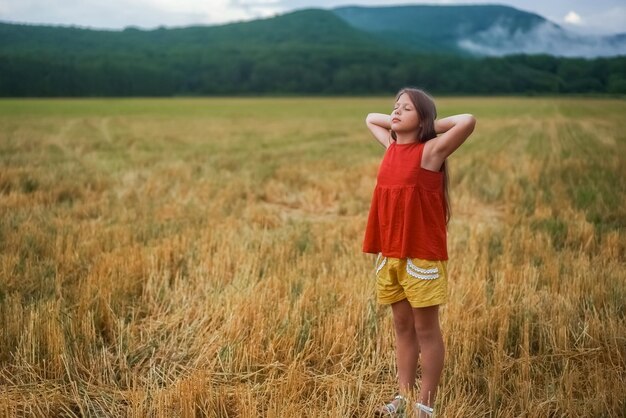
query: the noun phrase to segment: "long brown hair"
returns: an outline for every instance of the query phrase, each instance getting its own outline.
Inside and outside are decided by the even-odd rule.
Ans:
[[[397,101],[402,94],[406,93],[417,111],[419,118],[419,125],[417,129],[417,134],[418,142],[423,143],[437,137],[434,125],[435,120],[437,117],[437,112],[434,100],[430,95],[423,90],[415,88],[403,88],[397,93],[395,101]],[[451,217],[451,209],[449,195],[449,177],[447,159],[443,161],[444,185],[445,215],[446,228]],[[391,135],[394,140],[397,140],[396,133],[391,129]]]

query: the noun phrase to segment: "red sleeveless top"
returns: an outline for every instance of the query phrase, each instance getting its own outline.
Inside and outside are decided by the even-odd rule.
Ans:
[[[430,260],[447,260],[447,234],[445,222],[444,171],[431,171],[420,166],[425,143],[396,144],[393,140],[386,151],[378,171],[377,182],[370,207],[363,245],[363,252],[377,254],[381,252],[383,256],[398,258],[418,258]]]

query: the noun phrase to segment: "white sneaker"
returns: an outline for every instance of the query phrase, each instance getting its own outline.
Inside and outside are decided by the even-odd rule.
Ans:
[[[392,402],[386,404],[375,412],[375,416],[382,417],[397,417],[404,416],[405,409],[406,403],[406,398],[398,394],[394,398]],[[397,400],[398,401],[395,405],[393,402]]]
[[[435,417],[435,413],[433,408],[429,407],[418,402],[418,403],[415,404],[415,411],[417,414],[417,418],[421,418],[425,417],[429,418],[433,418]]]

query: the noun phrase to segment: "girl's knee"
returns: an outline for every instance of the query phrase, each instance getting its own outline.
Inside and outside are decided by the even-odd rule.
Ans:
[[[433,323],[418,322],[414,322],[414,330],[416,334],[420,341],[424,340],[441,339],[442,337],[440,328],[438,323],[432,324]]]
[[[394,327],[396,334],[415,334],[415,325],[412,317],[394,317]]]

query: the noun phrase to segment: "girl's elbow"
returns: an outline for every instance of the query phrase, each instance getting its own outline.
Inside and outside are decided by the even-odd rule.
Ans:
[[[466,116],[467,124],[469,127],[471,132],[473,131],[476,125],[476,118],[471,114],[467,114]]]

